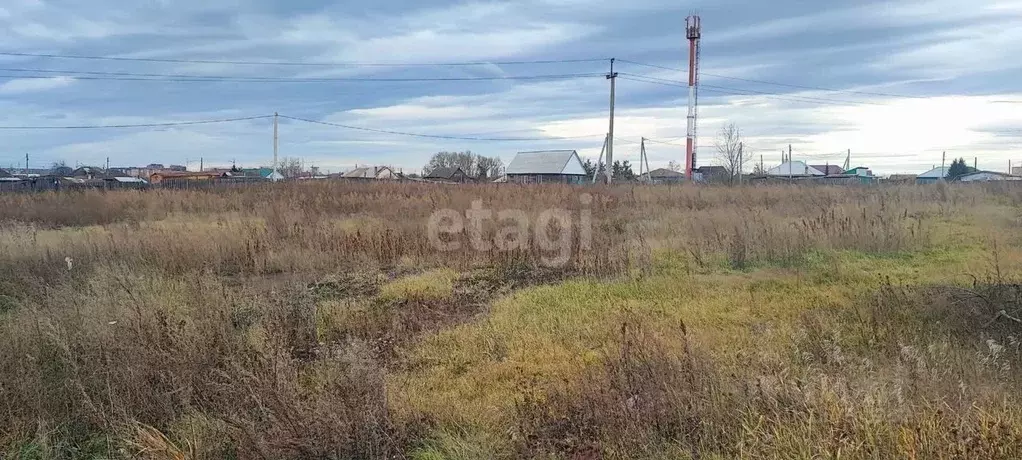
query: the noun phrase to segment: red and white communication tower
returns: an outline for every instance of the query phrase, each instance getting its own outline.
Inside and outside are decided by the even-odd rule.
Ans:
[[[693,171],[696,167],[696,151],[698,104],[699,63],[701,31],[701,21],[699,16],[694,15],[686,18],[686,32],[689,43],[689,85],[686,152],[686,179],[692,180]]]

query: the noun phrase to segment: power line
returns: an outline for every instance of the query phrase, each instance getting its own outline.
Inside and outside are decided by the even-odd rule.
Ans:
[[[707,89],[716,90],[738,92],[744,92],[765,95],[774,97],[795,98],[807,101],[818,101],[830,103],[852,104],[859,105],[881,105],[881,104],[870,102],[841,100],[795,95],[783,95],[779,96],[773,93],[763,91],[740,88],[734,88],[719,86],[702,84],[698,87]],[[650,80],[650,83],[657,82],[666,83],[674,86],[678,86],[687,88],[687,86],[673,80],[634,74],[622,73],[624,75]]]
[[[310,78],[294,77],[247,77],[243,76],[203,75],[88,71],[11,68],[10,68],[0,68],[4,72],[27,72],[54,74],[60,75],[0,75],[0,78],[20,79],[25,78],[48,79],[59,77],[65,77],[80,80],[147,81],[176,82],[233,82],[256,83],[310,83],[333,82],[427,82],[529,80],[547,80],[595,77],[603,77],[604,73],[584,73],[508,76],[462,77],[405,77],[397,78],[375,77],[314,77]]]
[[[646,137],[648,138],[645,138],[646,141],[655,143],[659,144],[675,146],[684,147],[684,145],[675,143],[670,141],[659,140],[653,139]]]
[[[765,92],[736,88],[731,88],[708,85],[700,85],[700,90],[705,91],[732,95],[749,96],[757,96],[765,98],[789,101],[843,106],[851,104],[854,105],[879,105],[874,103],[859,102],[827,99],[806,97],[802,96],[780,96]],[[632,74],[621,74],[621,78],[628,80],[673,87],[686,88],[689,86],[672,82],[669,80]]]
[[[813,86],[792,84],[770,81],[742,78],[704,72],[700,72],[701,75],[725,79],[755,83],[802,89],[821,91],[845,93],[886,97],[909,98],[923,99],[928,98],[925,96],[904,95],[876,92],[837,89]],[[618,59],[619,61],[635,65],[666,70],[682,72],[687,72],[683,69]]]
[[[597,134],[580,136],[564,137],[511,138],[496,138],[474,137],[447,135],[437,135],[397,131],[353,126],[349,125],[314,120],[284,115],[280,115],[281,118],[310,123],[376,133],[408,136],[426,138],[452,140],[485,141],[498,141],[502,142],[521,141],[537,141],[560,140],[567,140],[598,137],[602,137],[606,134]]]
[[[267,66],[341,67],[448,67],[494,65],[517,65],[604,62],[610,58],[560,59],[503,61],[438,62],[427,63],[348,62],[344,61],[332,62],[288,61],[254,61],[198,59],[142,58],[107,56],[73,55],[57,54],[10,52],[0,52],[0,56],[25,57],[76,60],[93,60],[164,63],[215,64]]]
[[[86,125],[56,126],[0,126],[0,130],[39,130],[62,129],[108,129],[131,128],[158,127],[165,127],[210,124],[224,123],[253,120],[272,118],[272,115],[259,116],[195,121],[131,124]]]

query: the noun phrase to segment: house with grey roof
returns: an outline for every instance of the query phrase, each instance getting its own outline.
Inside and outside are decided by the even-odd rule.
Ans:
[[[648,181],[653,184],[676,184],[684,182],[686,177],[684,173],[665,168],[661,168],[648,172]],[[644,180],[642,177],[640,180]]]
[[[979,182],[1002,181],[1018,181],[1022,180],[1022,177],[1014,175],[993,171],[978,171],[960,176],[955,180],[962,182]]]
[[[556,183],[577,184],[586,183],[587,174],[582,162],[575,150],[552,150],[548,151],[519,152],[505,170],[506,182],[519,183]]]
[[[433,169],[426,174],[425,174],[423,178],[430,181],[453,182],[461,183],[469,180],[469,176],[459,167],[439,167]]]
[[[950,172],[950,167],[943,166],[934,168],[922,174],[916,176],[916,184],[930,184],[946,180]]]
[[[369,180],[388,180],[397,179],[397,176],[391,168],[386,166],[373,166],[371,167],[359,167],[347,172],[340,176],[342,179]]]
[[[845,173],[842,167],[838,165],[828,164],[823,165],[810,165],[810,167],[822,172],[827,176],[836,175],[841,175]]]
[[[787,161],[765,172],[765,176],[776,177],[821,177],[828,174],[801,161]]]

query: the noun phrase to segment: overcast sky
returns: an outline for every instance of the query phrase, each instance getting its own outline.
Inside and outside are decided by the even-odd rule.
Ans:
[[[738,123],[756,160],[762,154],[768,166],[779,162],[781,149],[792,143],[796,160],[840,164],[850,148],[854,165],[871,166],[877,173],[922,172],[941,162],[941,152],[978,160],[981,169],[1006,170],[1010,159],[1022,165],[1022,1],[828,1],[531,0],[508,2],[257,0],[144,0],[138,1],[6,0],[0,4],[0,52],[188,60],[205,60],[428,64],[442,62],[556,61],[615,58],[673,68],[687,67],[684,18],[694,10],[703,17],[700,163],[714,162],[713,135],[726,122]],[[280,153],[335,172],[364,164],[390,164],[407,170],[419,170],[432,153],[443,150],[468,150],[509,160],[519,151],[570,147],[595,158],[607,128],[609,82],[601,76],[527,80],[439,81],[214,82],[87,79],[70,77],[90,72],[297,78],[357,77],[374,79],[507,77],[606,73],[608,61],[462,66],[301,66],[177,63],[0,56],[0,126],[53,126],[176,122],[280,114],[373,129],[465,137],[589,137],[521,142],[441,140],[368,132],[282,119]],[[27,152],[34,168],[54,163],[132,165],[175,163],[254,166],[272,162],[272,121],[263,119],[222,124],[174,127],[91,130],[1,130],[0,167],[23,162]],[[683,160],[687,93],[684,72],[620,63],[618,72],[678,82],[677,86],[618,79],[616,158],[637,161],[640,136],[678,143],[648,145],[652,168]]]

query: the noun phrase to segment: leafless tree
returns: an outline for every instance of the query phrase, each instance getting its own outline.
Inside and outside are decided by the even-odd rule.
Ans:
[[[460,152],[445,152],[435,153],[427,164],[423,169],[424,173],[428,173],[437,168],[450,168],[459,167],[469,176],[480,178],[487,178],[496,177],[503,171],[503,164],[499,157],[486,157],[481,155],[475,154],[470,151]]]
[[[739,176],[744,170],[745,165],[749,162],[750,155],[743,151],[743,140],[741,132],[735,123],[730,123],[721,128],[715,140],[715,146],[717,150],[717,157],[721,164],[727,172],[729,184],[733,185]]]
[[[678,162],[674,160],[671,160],[668,165],[668,169],[675,172],[680,172],[682,169],[682,165]]]
[[[278,171],[286,178],[295,178],[300,176],[303,173],[302,160],[298,158],[286,157],[281,159],[280,163],[278,166]]]

